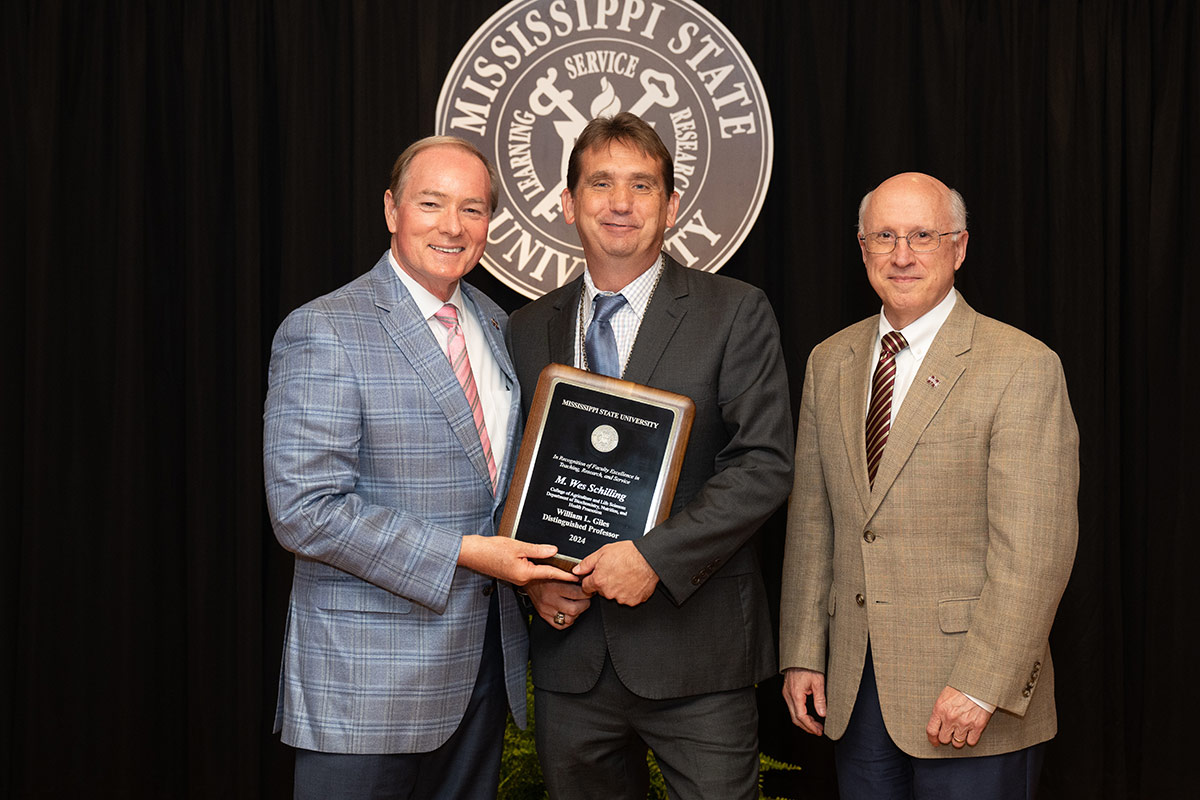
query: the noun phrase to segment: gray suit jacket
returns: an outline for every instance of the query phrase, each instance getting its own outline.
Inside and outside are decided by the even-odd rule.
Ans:
[[[781,668],[801,667],[826,672],[826,734],[835,739],[843,735],[856,697],[869,637],[884,720],[891,738],[908,754],[920,757],[959,757],[1004,753],[1044,741],[1056,733],[1052,664],[1047,639],[1072,563],[1077,539],[1078,436],[1059,359],[1044,344],[1009,326],[978,314],[960,297],[927,353],[894,421],[872,491],[867,478],[864,425],[878,315],[849,327],[817,346],[809,359],[798,426],[796,480],[790,506],[781,616]],[[946,685],[999,706],[975,748],[931,747],[924,732],[936,699]]]
[[[636,542],[639,550],[660,577],[659,586],[647,602],[631,608],[598,598],[568,630],[556,631],[535,616],[531,633],[533,679],[537,687],[557,691],[581,693],[596,684],[607,652],[626,687],[651,700],[743,688],[776,672],[776,659],[758,556],[752,537],[762,522],[785,500],[792,474],[790,400],[775,315],[762,292],[737,280],[686,269],[670,260],[649,305],[627,365],[624,379],[692,397],[696,415],[670,518]],[[582,277],[515,312],[509,329],[510,345],[528,409],[540,370],[551,362],[571,365]]]
[[[286,743],[306,749],[346,753],[422,752],[438,748],[459,725],[476,679],[494,581],[455,565],[463,534],[493,535],[504,496],[494,496],[471,410],[445,356],[385,254],[369,273],[289,314],[274,339],[265,412],[264,465],[271,518],[279,543],[296,554],[276,721]],[[481,323],[494,356],[513,385],[509,430],[490,434],[508,437],[508,456],[500,467],[499,487],[508,486],[520,426],[519,389],[503,340],[504,313],[482,294],[463,283],[464,298]],[[502,585],[499,592],[507,685],[512,712],[520,724],[525,722],[526,629],[511,589]]]

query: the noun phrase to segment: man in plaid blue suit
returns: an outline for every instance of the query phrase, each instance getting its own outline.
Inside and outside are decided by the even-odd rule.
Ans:
[[[503,342],[507,317],[493,302],[460,279],[479,262],[497,199],[496,173],[479,150],[459,138],[431,137],[413,144],[398,158],[383,202],[392,245],[370,272],[289,314],[274,339],[265,412],[264,463],[269,508],[277,540],[296,555],[276,720],[284,742],[296,748],[296,797],[495,797],[506,709],[525,725],[526,630],[511,587],[538,578],[572,579],[568,573],[532,562],[555,553],[555,548],[494,536],[520,435],[519,386]],[[457,349],[458,375],[450,361]]]

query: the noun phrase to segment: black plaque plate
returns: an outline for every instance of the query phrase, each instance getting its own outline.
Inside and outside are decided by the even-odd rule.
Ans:
[[[541,372],[499,533],[529,542],[554,544],[559,554],[549,562],[566,570],[606,543],[638,538],[668,517],[694,414],[691,398],[553,363]]]

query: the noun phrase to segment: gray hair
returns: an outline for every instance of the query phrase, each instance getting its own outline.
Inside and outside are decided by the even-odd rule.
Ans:
[[[967,211],[963,197],[956,189],[948,188],[949,198],[948,202],[951,219],[951,227],[955,230],[967,230]],[[873,195],[874,189],[865,194],[859,204],[857,222],[858,232],[861,236],[866,233],[863,222],[865,211]]]

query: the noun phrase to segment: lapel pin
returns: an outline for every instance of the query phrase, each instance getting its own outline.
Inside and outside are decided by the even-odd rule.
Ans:
[[[937,388],[940,383],[940,379],[934,375],[930,375],[927,379],[927,383],[932,387]]]
[[[490,319],[491,324],[498,332],[500,329],[500,327],[498,323],[494,317]]]

